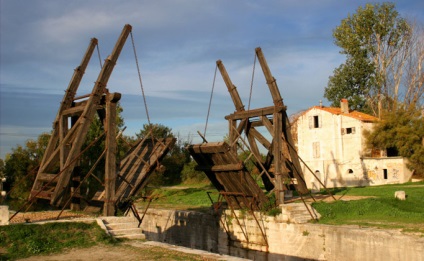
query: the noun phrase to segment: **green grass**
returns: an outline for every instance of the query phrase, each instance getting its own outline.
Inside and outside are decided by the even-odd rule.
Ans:
[[[182,186],[178,186],[170,188],[165,187],[161,188],[157,188],[150,191],[150,195],[154,198],[151,205],[152,206],[167,208],[181,209],[202,211],[203,212],[210,208],[212,204],[207,192],[213,192],[209,194],[214,202],[216,202],[218,198],[218,194],[216,190],[212,187],[201,184],[200,186],[196,186],[192,185],[188,187]],[[145,205],[146,203],[140,202],[139,205]]]
[[[339,188],[331,189],[331,192],[342,199],[335,202],[316,202],[313,205],[322,216],[318,222],[324,224],[338,225],[349,224],[387,228],[401,228],[405,231],[418,232],[424,234],[424,182],[412,183],[378,186],[350,188]],[[151,195],[158,197],[152,202],[151,207],[185,210],[205,211],[210,209],[211,203],[207,195],[207,191],[213,192],[211,196],[215,203],[218,197],[217,191],[213,187],[202,184],[201,185],[181,186],[157,188],[150,191]],[[394,193],[399,190],[404,190],[407,195],[407,199],[403,201],[394,198]],[[365,196],[370,198],[346,201],[350,196]],[[140,203],[139,204],[144,205],[147,203]]]
[[[389,185],[369,187],[333,189],[336,195],[342,195],[341,200],[334,202],[318,202],[313,204],[314,207],[322,216],[318,223],[339,225],[342,224],[354,224],[364,226],[375,226],[383,228],[402,228],[406,230],[417,232],[424,233],[424,182],[418,183],[410,183],[399,185]],[[394,198],[394,193],[399,190],[404,190],[407,195],[407,199],[403,201]],[[344,197],[348,198],[348,196],[370,196],[371,198],[357,200],[343,201]]]
[[[94,222],[90,224],[84,223],[79,223],[65,222],[63,223],[50,223],[41,225],[31,224],[19,224],[0,227],[0,247],[2,251],[0,251],[0,260],[5,260],[23,258],[31,256],[52,253],[57,253],[67,248],[84,247],[88,247],[93,246],[99,243],[110,243],[114,240],[110,237]]]

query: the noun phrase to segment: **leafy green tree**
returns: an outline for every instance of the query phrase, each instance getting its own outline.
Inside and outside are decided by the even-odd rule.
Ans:
[[[398,58],[411,39],[411,26],[404,18],[400,17],[393,3],[384,3],[380,4],[367,4],[363,7],[359,7],[355,13],[342,20],[340,25],[332,32],[336,45],[343,49],[341,53],[346,55],[347,61],[334,71],[334,75],[330,77],[324,96],[335,105],[339,104],[340,98],[350,99],[354,108],[365,111],[371,110],[374,115],[380,115],[383,109],[389,110],[394,108],[399,94],[399,85],[390,85],[394,82],[387,77],[391,76],[395,81],[399,74],[394,75],[387,73],[403,64]]]
[[[349,99],[349,105],[350,109],[370,113],[370,109],[367,103],[367,98],[369,95],[369,91],[368,86],[372,85],[373,77],[373,66],[365,59],[353,59],[351,58],[334,70],[334,75],[329,77],[328,85],[325,91],[325,97],[332,102],[332,106],[339,107],[341,99],[345,98]]]
[[[154,138],[177,138],[177,142],[175,144],[164,158],[161,163],[165,168],[157,170],[154,175],[152,175],[150,182],[155,185],[169,185],[181,183],[182,179],[181,173],[184,167],[184,165],[190,162],[190,156],[188,152],[184,147],[189,143],[184,141],[174,134],[170,128],[161,124],[144,124],[142,129],[136,134],[137,138],[151,138],[152,132]]]
[[[5,172],[5,168],[3,159],[0,158],[0,178],[1,178],[5,177],[4,170]]]
[[[204,182],[208,180],[207,176],[206,175],[203,171],[200,171],[196,170],[197,164],[194,160],[191,160],[183,166],[183,169],[181,173],[183,183],[187,183],[196,182],[194,183],[200,182]]]
[[[174,137],[174,134],[172,133],[172,129],[161,124],[144,124],[142,129],[137,134],[136,132],[136,137],[140,139],[146,137],[150,138],[153,133],[153,138],[161,138]]]
[[[7,178],[7,190],[14,189],[10,195],[11,198],[21,199],[25,200],[28,198],[36,173],[38,167],[40,163],[51,134],[44,133],[39,136],[37,140],[28,140],[25,147],[19,146],[13,148],[11,153],[6,156],[4,169],[4,173]]]
[[[409,161],[409,168],[415,170],[416,174],[424,177],[424,121],[422,113],[417,110],[410,110],[400,109],[395,112],[385,114],[382,120],[376,123],[372,131],[365,131],[364,134],[366,138],[368,148],[373,149],[387,150],[396,153],[400,156],[406,157]]]

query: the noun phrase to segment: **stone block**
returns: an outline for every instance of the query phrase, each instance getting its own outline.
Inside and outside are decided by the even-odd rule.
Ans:
[[[399,199],[400,200],[406,200],[406,195],[405,191],[395,191],[395,198]]]
[[[0,225],[9,225],[9,206],[5,205],[1,205],[0,208]]]

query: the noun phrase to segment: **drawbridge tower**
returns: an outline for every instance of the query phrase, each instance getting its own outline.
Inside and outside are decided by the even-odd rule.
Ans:
[[[132,29],[131,25],[126,24],[123,29],[116,43],[112,52],[106,59],[90,94],[75,97],[79,85],[98,41],[93,37],[80,65],[76,68],[64,96],[53,124],[52,134],[38,170],[28,201],[29,203],[38,200],[47,200],[52,206],[65,208],[71,203],[71,208],[79,210],[81,197],[80,186],[91,174],[104,156],[105,162],[105,169],[104,178],[98,180],[101,184],[101,188],[90,198],[83,198],[86,202],[83,210],[90,211],[98,211],[102,208],[104,216],[110,216],[115,214],[117,207],[125,211],[128,207],[128,201],[145,186],[150,175],[159,165],[161,160],[175,143],[175,138],[168,138],[156,139],[151,135],[135,142],[119,163],[116,156],[118,136],[116,125],[117,104],[121,97],[121,93],[110,93],[106,87],[109,79],[123,47]],[[81,173],[78,167],[80,158],[90,146],[94,146],[100,138],[105,138],[105,149],[88,173]],[[96,112],[104,126],[104,133],[84,149],[83,146]]]
[[[250,157],[258,169],[264,185],[267,191],[274,191],[278,204],[284,204],[284,192],[295,188],[301,195],[309,193],[304,180],[303,174],[290,130],[290,122],[286,112],[287,108],[285,106],[275,79],[272,75],[261,49],[259,47],[254,50],[260,64],[273,100],[273,105],[268,107],[246,110],[242,102],[236,87],[232,82],[221,60],[216,62],[234,104],[235,112],[225,117],[229,126],[229,144],[223,143],[206,143],[189,146],[189,151],[198,164],[200,169],[204,171],[214,185],[226,199],[229,204],[236,208],[248,207],[259,210],[268,200],[251,175],[247,173],[243,163],[237,157],[238,144],[242,144],[249,149]],[[264,126],[272,140],[269,140],[257,129]],[[258,144],[262,145],[267,153],[264,160],[262,156]],[[242,138],[244,132],[247,141]]]

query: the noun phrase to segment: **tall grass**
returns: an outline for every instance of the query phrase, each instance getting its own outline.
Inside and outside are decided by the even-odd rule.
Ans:
[[[56,253],[66,248],[83,247],[90,247],[99,243],[110,243],[114,241],[94,222],[90,224],[84,223],[65,222],[61,223],[49,223],[41,225],[35,224],[18,224],[0,227],[0,247],[7,250],[7,254],[0,254],[0,260],[5,260],[21,258],[36,255],[51,253]]]

